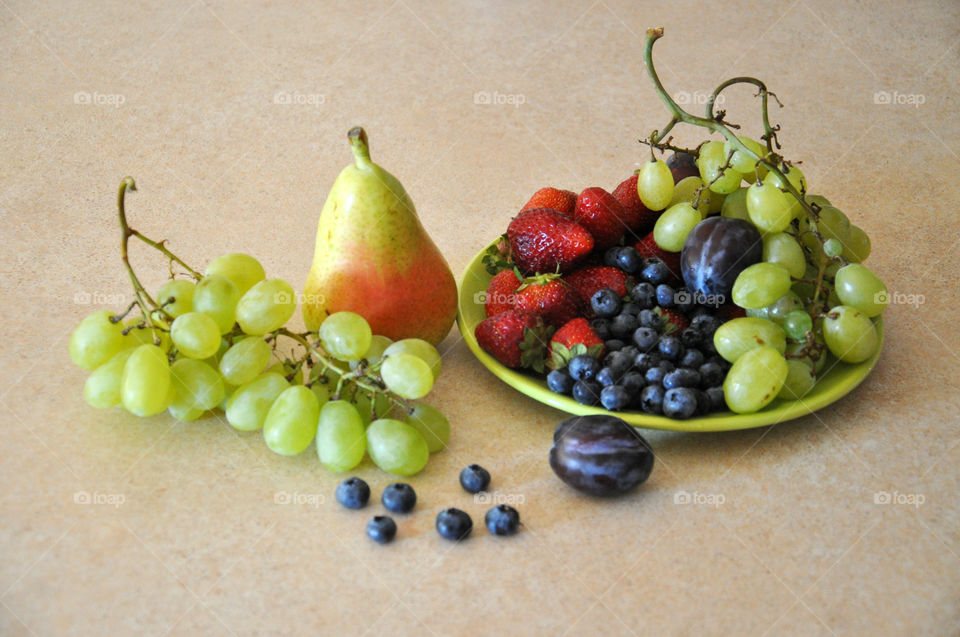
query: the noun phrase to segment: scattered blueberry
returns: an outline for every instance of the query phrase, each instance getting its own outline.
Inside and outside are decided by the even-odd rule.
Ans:
[[[620,313],[613,318],[611,324],[611,332],[615,339],[628,340],[639,325],[638,318],[633,315]]]
[[[491,478],[489,472],[482,467],[476,464],[471,464],[463,469],[460,474],[459,480],[461,485],[466,491],[474,494],[486,491],[490,483]]]
[[[635,346],[631,345],[625,345],[620,351],[622,355],[626,356],[632,360],[640,352]]]
[[[634,371],[632,371],[625,374],[622,378],[620,383],[630,396],[638,395],[646,383],[645,379],[641,373]]]
[[[590,323],[592,329],[596,332],[597,336],[603,340],[607,340],[611,336],[610,329],[610,320],[606,318],[595,318]]]
[[[610,339],[605,341],[605,347],[608,352],[611,352],[621,350],[625,345],[624,341],[617,339]]]
[[[669,308],[674,306],[676,293],[673,287],[666,284],[661,284],[656,286],[656,295],[657,303],[660,307]]]
[[[721,323],[719,319],[715,316],[710,314],[700,314],[693,318],[691,322],[691,327],[697,328],[702,333],[707,336],[712,337],[714,333]]]
[[[683,345],[687,347],[698,347],[702,342],[704,337],[699,328],[689,327],[680,332],[680,338]]]
[[[670,418],[679,419],[687,419],[694,415],[697,409],[697,397],[695,391],[686,387],[668,389],[664,394],[662,406],[663,414]]]
[[[671,335],[665,335],[660,338],[658,345],[658,350],[662,357],[668,360],[673,361],[679,360],[682,356],[683,352],[683,345],[678,337]]]
[[[631,292],[630,296],[633,301],[644,309],[652,309],[656,304],[656,287],[650,283],[644,281],[636,285]]]
[[[608,249],[604,254],[604,265],[608,267],[617,267],[617,259],[619,251],[622,249],[621,246],[616,246]]]
[[[647,370],[658,365],[661,359],[656,352],[641,352],[634,359],[634,368],[642,374],[645,374]]]
[[[632,274],[636,272],[642,265],[642,260],[638,252],[632,247],[622,247],[615,256],[616,266],[625,273]]]
[[[381,497],[381,501],[384,507],[388,510],[395,513],[408,513],[414,508],[417,498],[415,491],[409,484],[403,483],[394,483],[387,486],[384,490]]]
[[[669,390],[680,387],[684,387],[695,388],[700,382],[700,374],[695,370],[684,367],[680,367],[668,373],[664,376],[663,383],[664,388]]]
[[[618,351],[607,356],[604,362],[607,367],[610,367],[617,379],[627,372],[633,366],[633,358],[629,354]]]
[[[645,376],[647,383],[654,385],[658,385],[662,384],[664,378],[667,373],[665,369],[659,365],[650,368],[646,371]]]
[[[345,480],[339,484],[336,490],[336,498],[338,502],[346,508],[355,509],[363,508],[368,502],[371,492],[367,483],[359,477],[352,477]]]
[[[621,311],[621,313],[630,314],[636,316],[645,308],[640,306],[638,303],[631,301],[623,304]]]
[[[653,414],[657,414],[661,413],[664,394],[663,388],[658,385],[651,384],[643,389],[640,396],[640,405],[642,410],[647,413]]]
[[[641,326],[648,327],[659,331],[663,326],[663,321],[661,316],[652,310],[643,310],[638,317],[639,322]]]
[[[655,257],[645,260],[640,276],[643,280],[653,285],[658,285],[666,282],[671,277],[671,273],[667,265],[660,259]]]
[[[700,350],[693,348],[689,348],[684,353],[680,360],[680,366],[696,369],[700,367],[705,362],[705,358],[703,354]]]
[[[618,378],[615,374],[614,370],[609,367],[603,367],[597,375],[596,380],[602,387],[607,387],[616,384]]]
[[[701,377],[701,381],[705,386],[710,387],[720,385],[723,381],[724,377],[724,373],[720,365],[716,362],[712,361],[708,361],[701,365],[698,369]]]
[[[696,397],[696,415],[700,416],[708,414],[712,409],[712,401],[706,392],[698,389],[693,389]]]
[[[372,518],[368,523],[366,527],[366,534],[373,540],[379,543],[383,544],[391,542],[395,537],[397,529],[396,523],[391,517],[379,515]]]
[[[653,328],[640,326],[633,332],[633,340],[639,350],[643,352],[647,352],[655,348],[658,342],[659,334]]]
[[[599,401],[600,387],[596,382],[589,381],[577,381],[574,385],[572,391],[572,396],[577,403],[585,405],[595,405]]]
[[[519,513],[512,507],[505,504],[501,504],[490,509],[485,516],[485,524],[491,534],[501,536],[511,535],[516,533],[520,524]]]
[[[621,385],[611,385],[602,390],[600,396],[601,405],[605,408],[612,411],[619,411],[625,409],[629,405],[631,398],[627,391]]]
[[[587,354],[582,354],[572,358],[568,365],[568,373],[574,381],[590,380],[595,377],[600,368],[600,363],[595,357]]]
[[[565,370],[553,370],[547,374],[547,384],[549,389],[555,393],[564,394],[569,394],[572,390],[574,381]]]
[[[607,288],[604,288],[594,293],[590,300],[592,311],[599,317],[603,318],[612,317],[619,314],[622,308],[621,300],[615,291]]]
[[[438,532],[444,538],[455,541],[463,540],[469,535],[472,529],[472,521],[469,515],[464,511],[454,508],[449,508],[440,512],[437,517],[435,525]]]
[[[711,410],[720,410],[726,408],[725,398],[722,386],[714,386],[708,388],[705,393],[710,401]]]

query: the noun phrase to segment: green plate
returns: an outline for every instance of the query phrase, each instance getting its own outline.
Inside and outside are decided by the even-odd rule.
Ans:
[[[831,359],[827,364],[827,373],[819,378],[813,390],[801,400],[792,401],[776,400],[759,412],[743,415],[727,411],[687,420],[676,420],[635,411],[615,412],[617,416],[635,426],[656,429],[680,431],[713,432],[752,428],[774,424],[805,416],[836,401],[853,390],[871,371],[879,358],[883,339],[883,323],[879,318],[875,323],[882,341],[877,353],[867,361],[857,364],[847,364]],[[574,415],[606,414],[613,413],[598,407],[580,405],[570,397],[554,393],[548,389],[544,377],[508,368],[480,348],[474,336],[475,326],[485,318],[483,297],[491,277],[481,260],[485,251],[481,251],[468,266],[459,285],[458,326],[468,346],[483,365],[508,385],[540,402]]]

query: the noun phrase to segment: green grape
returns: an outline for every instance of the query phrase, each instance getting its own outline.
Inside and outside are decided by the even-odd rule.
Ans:
[[[282,327],[292,316],[296,308],[296,299],[292,285],[280,279],[267,279],[254,284],[240,299],[236,308],[236,316],[241,328],[245,333],[253,335],[262,335]]]
[[[154,415],[166,410],[173,398],[169,364],[166,353],[157,346],[147,344],[135,348],[128,358],[124,367],[121,386],[121,396],[123,407],[135,415],[143,417]]]
[[[749,189],[747,188],[740,188],[726,196],[723,202],[721,210],[721,215],[725,217],[740,219],[750,221],[746,203],[746,199]]]
[[[791,289],[791,281],[789,272],[783,266],[772,263],[757,263],[746,268],[738,275],[732,290],[732,298],[735,304],[744,308],[760,308],[771,304]]]
[[[265,271],[261,264],[252,256],[240,253],[230,253],[219,257],[209,264],[206,270],[205,275],[220,275],[232,282],[237,289],[238,296],[242,297],[247,291],[257,283],[265,279]]]
[[[192,407],[185,403],[180,403],[175,399],[168,408],[169,414],[179,421],[184,422],[194,421],[200,418],[204,413],[204,411],[194,407]]]
[[[724,150],[723,142],[711,141],[703,144],[700,148],[697,164],[701,178],[711,191],[722,194],[727,194],[737,189],[742,181],[742,175],[733,168],[728,166],[721,176],[721,170],[727,162],[727,155]]]
[[[787,313],[781,325],[789,338],[800,341],[808,331],[812,330],[812,320],[809,314],[802,310],[795,310]]]
[[[838,240],[841,244],[845,245],[849,239],[851,225],[847,216],[840,210],[832,206],[826,206],[821,209],[817,228],[823,241],[834,239]],[[812,242],[816,243],[816,238],[814,237]]]
[[[427,395],[432,388],[434,381],[433,375],[429,365],[417,356],[410,354],[389,355],[383,360],[380,370],[381,376],[388,389],[402,398],[411,399],[418,399]]]
[[[840,256],[843,250],[843,246],[837,239],[831,238],[825,241],[823,245],[823,250],[826,256],[831,258]]]
[[[244,431],[253,431],[261,428],[271,406],[276,399],[290,384],[282,375],[274,373],[265,373],[253,381],[236,389],[225,410],[227,420],[234,428]]]
[[[199,312],[189,312],[179,316],[175,319],[171,328],[171,338],[181,354],[187,357],[197,359],[205,359],[216,354],[221,344],[221,335],[216,323],[210,316]]]
[[[732,150],[733,154],[730,163],[733,168],[741,173],[750,173],[755,171],[757,160],[750,157],[741,151],[735,149],[734,145],[728,140],[724,142],[724,155],[727,156]],[[738,136],[738,138],[747,148],[755,153],[759,158],[763,158],[766,154],[766,148],[756,141],[750,138],[743,136]]]
[[[128,348],[118,352],[112,358],[95,369],[86,380],[83,393],[86,401],[95,408],[107,408],[119,406],[122,400],[121,391],[123,372],[127,360],[134,350]]]
[[[703,218],[712,214],[718,214],[721,212],[723,203],[728,195],[726,194],[712,192],[708,190],[706,192],[710,193],[708,200],[701,199],[701,203],[699,207]]]
[[[236,286],[227,278],[220,275],[210,275],[205,277],[198,283],[193,299],[193,307],[194,311],[205,313],[215,320],[222,335],[229,332],[235,324],[235,312],[240,296]]]
[[[802,172],[798,167],[781,164],[778,169],[787,176],[787,180],[799,193],[804,193],[806,189],[806,183],[805,178]],[[776,174],[771,172],[765,177],[765,182],[770,184],[781,190],[785,190],[786,187],[782,179]]]
[[[883,312],[889,301],[887,287],[869,268],[858,263],[851,263],[839,269],[835,277],[835,292],[843,305],[854,307],[870,317],[878,316]]]
[[[761,346],[746,352],[734,362],[727,374],[723,386],[726,403],[733,412],[744,414],[759,411],[773,400],[781,390],[788,373],[788,365],[781,352],[769,346]]]
[[[668,208],[656,221],[653,232],[655,241],[661,249],[671,252],[677,252],[681,251],[688,235],[692,230],[702,219],[701,213],[689,203],[679,203]]]
[[[262,373],[269,363],[271,356],[271,348],[262,337],[255,336],[249,336],[238,341],[228,349],[219,362],[220,371],[228,382],[235,385],[243,385],[249,383]]]
[[[442,367],[440,354],[434,346],[425,340],[416,338],[401,339],[390,345],[384,350],[382,358],[398,354],[411,354],[420,358],[426,362],[430,367],[433,373],[434,380],[439,377]]]
[[[793,217],[790,198],[769,182],[751,185],[747,190],[746,205],[750,219],[763,233],[780,233],[788,227]]]
[[[823,323],[823,332],[827,346],[832,354],[844,362],[853,363],[858,363],[868,359],[876,352],[880,342],[879,336],[873,323],[866,314],[852,307],[841,305],[832,308]]]
[[[674,188],[673,196],[668,207],[683,202],[692,203],[696,195],[697,190],[703,186],[702,180],[697,176],[687,176],[677,182]],[[702,203],[709,194],[708,189],[701,193],[701,201]]]
[[[796,281],[790,289],[801,298],[813,298],[815,291],[813,281],[817,278],[818,270],[812,264],[808,263],[803,274],[803,280]]]
[[[787,359],[787,374],[783,386],[777,396],[779,398],[785,400],[798,400],[803,398],[814,386],[816,382],[816,377],[812,367],[807,361],[809,359]]]
[[[356,409],[351,403],[343,400],[338,400],[325,403],[319,413],[319,423],[316,433],[316,447],[320,463],[330,470],[338,473],[351,470],[362,461],[366,452],[367,443],[364,423]]]
[[[768,311],[768,307],[764,307],[762,308],[745,308],[745,313],[746,317],[757,318],[761,318],[769,321]]]
[[[362,316],[353,312],[341,311],[329,315],[320,326],[318,333],[321,343],[326,351],[335,358],[342,361],[347,361],[359,358],[369,349],[372,341],[372,334],[370,326]]]
[[[437,408],[422,403],[413,406],[409,412],[407,423],[419,431],[426,442],[430,453],[441,451],[449,442],[451,431],[449,420]]]
[[[193,408],[202,411],[210,410],[220,404],[225,393],[225,384],[221,375],[215,368],[203,361],[186,358],[175,361],[170,369],[171,380],[176,391],[174,403],[183,408]]]
[[[126,345],[121,324],[111,322],[111,313],[107,311],[99,311],[86,316],[75,329],[71,335],[68,348],[70,356],[73,362],[80,367],[91,371],[108,361]]]
[[[155,344],[155,336],[160,338],[160,349],[169,350],[170,342],[169,332],[151,329],[148,322],[144,322],[143,317],[136,317],[124,321],[123,326],[123,330],[129,330],[124,337],[124,348],[133,348],[143,344]],[[138,327],[142,324],[147,325],[144,327]]]
[[[394,342],[388,337],[380,335],[372,335],[371,339],[371,343],[367,350],[360,358],[349,361],[349,369],[354,370],[362,359],[372,364],[379,362],[387,348]]]
[[[221,401],[218,406],[222,411],[226,412],[227,407],[232,397],[238,388],[238,387],[229,383],[224,383],[224,395]]]
[[[315,382],[310,386],[311,391],[317,396],[318,404],[321,408],[330,400],[331,394],[331,387],[329,383]]]
[[[796,310],[801,310],[803,307],[803,303],[798,295],[790,290],[785,294],[767,307],[767,318],[781,325],[789,313]]]
[[[811,204],[815,204],[821,208],[831,205],[830,201],[825,197],[821,195],[807,195],[805,198],[807,202]]]
[[[271,373],[278,374],[284,377],[291,377],[290,380],[293,384],[303,384],[303,367],[301,366],[296,368],[296,372],[294,365],[288,361],[277,361],[267,369],[264,373]]]
[[[316,395],[309,389],[302,385],[294,385],[284,390],[276,399],[268,411],[263,427],[263,434],[267,446],[276,453],[288,456],[297,455],[307,448],[314,439],[318,427],[319,407]]]
[[[764,346],[772,347],[782,354],[786,349],[786,335],[783,329],[775,323],[767,319],[755,317],[739,317],[723,323],[716,331],[714,335],[714,346],[718,354],[731,363],[736,362],[743,354],[755,348]]]
[[[792,358],[787,360],[800,360],[811,367],[815,373],[819,373],[826,364],[827,355],[825,350],[817,352],[804,352],[806,345],[805,341],[799,341],[799,342],[787,344],[785,355],[793,357],[802,355],[802,358]],[[817,343],[822,343],[818,338]]]
[[[763,261],[780,265],[786,268],[792,278],[803,278],[807,265],[803,250],[800,245],[792,235],[782,232],[763,235]]]
[[[842,256],[848,261],[857,263],[861,263],[867,259],[871,251],[871,243],[868,235],[859,227],[851,224],[848,239],[844,246]]]
[[[378,392],[375,399],[371,399],[370,393],[358,387],[351,398],[351,402],[356,408],[360,414],[365,424],[369,424],[373,419],[386,417],[392,407],[392,403],[387,395],[382,392]]]
[[[367,450],[374,463],[383,470],[401,476],[411,476],[422,470],[429,459],[429,448],[423,437],[417,429],[401,421],[393,419],[378,419],[370,424],[366,430]]]
[[[654,211],[664,210],[670,203],[674,194],[674,180],[670,169],[663,160],[654,160],[646,163],[641,169],[638,175],[637,186],[638,194],[641,201],[649,210]]]
[[[193,298],[196,288],[195,282],[179,279],[173,279],[166,282],[159,290],[154,298],[158,304],[162,306],[166,313],[175,318],[193,310]],[[172,303],[168,302],[171,298],[175,299]]]

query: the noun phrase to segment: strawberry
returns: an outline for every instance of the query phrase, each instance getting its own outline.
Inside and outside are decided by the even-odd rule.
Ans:
[[[563,325],[553,336],[550,341],[549,352],[547,366],[552,369],[559,369],[564,367],[574,355],[589,354],[601,359],[604,352],[604,343],[593,329],[585,318],[576,318]]]
[[[650,258],[657,257],[664,261],[673,274],[676,280],[680,280],[681,272],[680,264],[681,252],[668,252],[659,247],[654,240],[652,231],[637,242],[634,246],[642,258]]]
[[[511,368],[530,367],[539,372],[543,371],[545,343],[548,333],[540,318],[533,314],[516,310],[509,310],[488,318],[478,324],[475,329],[475,337],[481,348],[506,366]]]
[[[572,216],[576,205],[577,194],[568,190],[562,190],[551,187],[546,187],[538,190],[522,208],[521,212],[525,210],[544,207],[553,209],[568,216]]]
[[[486,316],[490,317],[514,308],[515,296],[517,290],[521,283],[520,277],[515,270],[502,270],[492,278],[487,288],[484,300]]]
[[[536,208],[522,211],[509,224],[507,232],[514,262],[524,274],[542,273],[570,271],[578,261],[590,253],[594,247],[593,237],[584,227],[561,213],[549,208]]]
[[[625,231],[629,229],[622,206],[613,196],[601,188],[594,187],[583,190],[578,197],[573,218],[586,228],[593,236],[596,248],[603,250],[618,244]]]
[[[663,308],[658,306],[655,310],[664,320],[664,333],[680,332],[690,326],[687,317],[672,309],[668,308]]]
[[[653,229],[655,223],[661,212],[648,210],[640,200],[637,188],[638,175],[634,174],[619,184],[612,195],[620,204],[624,212],[624,219],[630,229],[639,237]]]
[[[567,283],[577,294],[585,314],[589,316],[593,315],[591,308],[590,299],[598,290],[608,288],[613,290],[621,297],[626,296],[627,290],[628,276],[619,269],[603,266],[582,268],[565,276],[564,279]]]
[[[517,310],[526,311],[540,316],[546,324],[555,327],[559,327],[580,315],[580,299],[576,292],[557,274],[545,274],[525,279],[517,289],[516,298],[514,306]]]

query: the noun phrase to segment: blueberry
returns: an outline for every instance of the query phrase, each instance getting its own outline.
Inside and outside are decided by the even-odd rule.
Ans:
[[[636,285],[631,292],[631,300],[643,309],[652,309],[656,304],[656,293],[655,286],[650,283],[644,281]]]
[[[614,337],[618,339],[625,340],[629,339],[633,332],[639,325],[637,317],[629,314],[619,313],[613,319],[611,325],[611,332]]]
[[[469,535],[472,529],[472,521],[469,515],[464,511],[454,508],[449,508],[440,512],[437,516],[435,525],[438,532],[444,538],[455,541],[463,540]]]
[[[459,480],[462,487],[468,492],[476,494],[487,490],[491,479],[489,472],[482,467],[476,464],[471,464],[463,469],[460,474]]]
[[[368,523],[366,527],[366,532],[368,536],[375,541],[382,544],[388,543],[392,541],[396,535],[397,527],[392,517],[379,515],[372,518]]]
[[[663,370],[665,374],[670,372],[676,369],[676,365],[672,362],[668,360],[661,360],[658,366]]]
[[[678,360],[682,357],[684,348],[679,338],[672,335],[664,335],[660,337],[658,345],[658,350],[663,358],[672,361]]]
[[[589,323],[600,339],[606,340],[611,337],[610,330],[610,320],[606,318],[595,318]]]
[[[605,266],[610,267],[617,267],[617,258],[619,251],[623,248],[620,246],[615,246],[605,251],[603,260]]]
[[[645,352],[649,351],[657,346],[659,337],[658,333],[653,328],[647,327],[638,327],[633,334],[633,340],[639,350]]]
[[[699,349],[691,348],[686,350],[680,360],[680,366],[696,369],[700,367],[705,362],[705,358],[703,354]]]
[[[658,365],[648,369],[645,374],[645,378],[648,384],[654,385],[660,385],[662,382],[667,372],[664,368]]]
[[[622,378],[620,383],[630,396],[638,395],[645,385],[646,381],[642,374],[638,372],[632,371],[625,374]]]
[[[597,316],[603,318],[612,317],[620,313],[622,307],[621,300],[615,291],[605,288],[595,292],[590,299],[591,308]]]
[[[627,246],[620,249],[616,255],[616,267],[628,274],[634,274],[642,265],[642,260],[638,252],[632,247]]]
[[[621,311],[621,313],[630,314],[636,316],[644,309],[640,304],[631,301],[623,304]]]
[[[726,408],[725,398],[722,386],[714,386],[708,388],[705,392],[710,402],[711,410],[715,411],[722,410]]]
[[[624,374],[632,367],[633,361],[633,357],[620,351],[608,355],[604,362],[613,372],[617,378],[621,377]]]
[[[346,508],[355,509],[363,508],[368,502],[371,492],[367,483],[359,477],[352,477],[345,480],[339,484],[336,490],[336,498],[338,502]]]
[[[577,381],[574,385],[572,391],[572,396],[577,403],[585,405],[595,405],[599,400],[600,386],[596,383],[592,381]]]
[[[631,398],[627,391],[621,385],[612,385],[602,389],[600,397],[601,405],[605,408],[612,411],[619,411],[624,409],[629,405]]]
[[[711,337],[719,326],[720,326],[721,322],[717,317],[710,314],[698,314],[691,322],[691,327],[694,327],[701,331],[705,336]]]
[[[485,524],[491,534],[501,536],[511,535],[516,533],[520,524],[519,513],[512,507],[504,503],[490,509],[485,516]]]
[[[699,328],[689,327],[680,332],[680,337],[682,344],[686,347],[699,347],[703,341],[703,335]]]
[[[417,498],[415,491],[409,484],[403,483],[394,483],[387,486],[384,490],[381,497],[381,501],[384,507],[388,510],[395,513],[408,513],[414,508]]]
[[[705,391],[694,389],[694,391],[696,398],[696,415],[701,416],[710,413],[712,409],[712,401]]]
[[[659,331],[663,326],[663,321],[661,316],[652,310],[647,309],[642,311],[638,316],[638,319],[641,326],[648,327]]]
[[[660,259],[655,257],[645,260],[640,275],[643,280],[655,286],[666,282],[670,278],[671,273],[667,265]]]
[[[625,345],[624,341],[617,339],[610,339],[605,341],[605,347],[608,352],[612,352],[621,350]]]
[[[662,408],[664,415],[674,419],[687,419],[694,415],[697,409],[697,397],[695,391],[686,387],[668,389],[664,394]]]
[[[700,384],[700,376],[697,371],[686,367],[681,367],[664,375],[663,385],[667,390],[682,387],[688,387],[693,388]]]
[[[666,284],[659,284],[656,288],[656,295],[657,303],[660,307],[667,308],[673,307],[675,302],[674,298],[676,294],[674,288]]]
[[[587,380],[593,379],[600,368],[600,362],[593,356],[585,354],[575,356],[571,359],[568,365],[568,372],[572,379],[576,381]]]
[[[714,361],[709,361],[699,366],[698,370],[700,374],[702,384],[707,387],[712,387],[722,384],[724,377],[724,372],[720,365]]]
[[[622,355],[628,357],[632,361],[640,351],[633,345],[626,345],[619,350]]]
[[[663,388],[658,385],[651,384],[644,388],[641,393],[640,400],[640,405],[642,410],[647,413],[653,414],[657,414],[661,413],[664,394]]]
[[[597,374],[596,380],[601,386],[606,387],[615,384],[618,379],[615,375],[614,371],[609,367],[603,367]]]
[[[634,368],[642,374],[645,374],[647,370],[658,365],[660,362],[659,354],[655,352],[643,352],[634,357]]]
[[[547,384],[549,389],[555,393],[564,394],[568,394],[571,392],[574,382],[573,380],[565,370],[553,370],[547,374]]]

